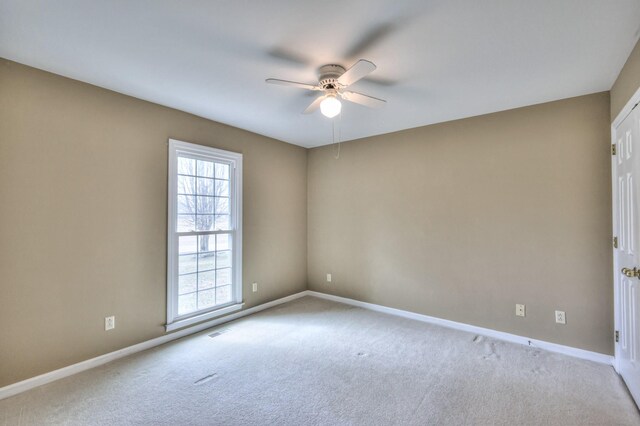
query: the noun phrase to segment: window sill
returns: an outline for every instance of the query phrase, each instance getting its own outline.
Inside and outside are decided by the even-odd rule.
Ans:
[[[212,311],[197,315],[187,318],[174,321],[165,325],[166,332],[172,331],[207,320],[225,315],[241,310],[245,303],[239,303],[232,305],[228,306]]]

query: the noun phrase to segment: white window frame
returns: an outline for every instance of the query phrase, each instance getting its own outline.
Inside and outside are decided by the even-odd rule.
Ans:
[[[176,140],[169,139],[168,189],[167,278],[167,316],[166,331],[170,331],[240,310],[243,306],[242,295],[242,154]],[[176,232],[177,216],[177,162],[178,156],[184,156],[196,159],[226,163],[230,165],[230,184],[231,232],[225,231],[208,231],[207,234],[228,233],[232,234],[232,301],[228,304],[214,307],[208,310],[203,310],[180,316],[178,314],[178,237],[182,235],[201,234],[201,232],[185,233]]]

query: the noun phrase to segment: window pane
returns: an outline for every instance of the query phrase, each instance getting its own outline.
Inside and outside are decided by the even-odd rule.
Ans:
[[[213,196],[215,187],[213,179],[205,178],[197,178],[197,191],[199,195],[206,195]]]
[[[215,269],[215,264],[216,256],[212,251],[208,253],[198,254],[198,271],[203,271]]]
[[[182,295],[182,294],[195,292],[197,289],[197,274],[193,273],[194,274],[180,275],[179,278],[179,294]]]
[[[204,309],[209,308],[215,305],[215,289],[208,290],[202,291],[198,293],[198,309]]]
[[[189,294],[183,295],[178,296],[178,315],[183,315],[192,312],[196,310],[196,293]]]
[[[187,176],[178,176],[178,187],[177,189],[179,194],[195,194],[195,178]]]
[[[197,259],[196,255],[179,255],[179,275],[190,273],[197,272]]]
[[[205,252],[214,251],[215,249],[215,235],[201,235],[197,237],[199,242],[198,247],[198,252],[202,253]]]
[[[201,196],[197,196],[197,214],[213,214],[215,205],[214,201],[214,197]]]
[[[230,239],[230,235],[226,234],[220,234],[216,236],[216,250],[227,250],[231,249]]]
[[[181,214],[191,213],[195,213],[195,207],[196,199],[194,196],[184,195],[178,195],[178,213]]]
[[[229,285],[231,284],[231,270],[230,268],[226,268],[224,269],[220,269],[216,270],[216,286],[220,286]]]
[[[209,272],[204,272],[198,273],[198,289],[200,290],[209,288],[213,288],[215,285],[215,271],[207,271]]]
[[[224,251],[220,251],[216,252],[216,268],[230,268],[231,266],[231,253],[228,249]]]
[[[179,238],[179,254],[189,254],[197,252],[197,236],[183,236]]]
[[[230,216],[228,215],[216,215],[215,218],[215,229],[218,230],[226,230],[230,229]]]
[[[187,232],[195,230],[195,215],[189,215],[179,214],[177,220],[177,232]]]
[[[215,163],[215,175],[216,179],[224,179],[228,180],[229,178],[229,165],[225,164],[217,163]]]
[[[218,196],[229,196],[229,181],[221,180],[215,180],[215,195]]]
[[[193,175],[195,174],[195,160],[187,158],[182,157],[178,157],[178,174]]]
[[[229,198],[221,197],[215,197],[214,199],[215,209],[215,213],[218,214],[222,214],[226,215],[230,214],[229,207]]]
[[[212,215],[197,215],[196,228],[197,231],[206,231],[213,230],[214,224],[214,216]]]
[[[220,305],[221,304],[229,303],[232,299],[231,286],[222,286],[224,287],[220,287],[216,288],[216,304]]]
[[[214,164],[213,162],[198,160],[197,163],[197,174],[198,176],[214,178]]]

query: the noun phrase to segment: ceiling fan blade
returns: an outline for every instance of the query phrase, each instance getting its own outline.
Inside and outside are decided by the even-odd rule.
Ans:
[[[317,86],[309,84],[302,83],[285,80],[269,78],[270,79],[265,79],[266,83],[280,85],[293,87],[310,90],[320,90],[321,88]]]
[[[303,112],[303,114],[309,114],[315,111],[319,108],[320,104],[326,97],[326,95],[324,96],[320,96],[313,101]]]
[[[338,78],[338,83],[345,87],[350,85],[356,82],[362,78],[369,74],[376,69],[376,65],[371,62],[366,60],[361,59],[357,62],[343,74]]]
[[[345,58],[353,58],[364,54],[373,47],[378,44],[392,32],[397,28],[397,25],[388,22],[379,25],[371,29],[362,36],[345,54]]]
[[[267,52],[272,58],[277,59],[282,61],[286,61],[295,65],[302,66],[310,65],[311,61],[306,57],[296,52],[279,47],[275,47]]]
[[[367,76],[362,80],[369,83],[376,84],[376,85],[389,87],[397,85],[399,82],[398,80],[390,79],[382,77],[376,76]]]
[[[372,108],[378,108],[384,106],[386,103],[386,101],[381,99],[366,95],[356,92],[349,91],[345,91],[340,93],[345,100],[355,103],[366,106]]]

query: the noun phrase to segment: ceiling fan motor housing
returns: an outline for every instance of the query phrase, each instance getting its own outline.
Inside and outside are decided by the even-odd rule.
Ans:
[[[322,88],[326,90],[335,90],[341,87],[340,86],[337,80],[341,75],[345,73],[345,68],[339,65],[331,64],[321,66],[318,71],[319,79],[319,83]]]

